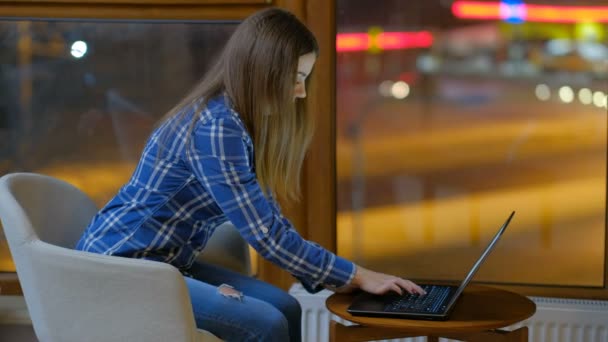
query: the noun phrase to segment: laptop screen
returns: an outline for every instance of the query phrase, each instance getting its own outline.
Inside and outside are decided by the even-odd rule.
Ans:
[[[453,296],[448,306],[448,308],[452,305],[464,290],[468,284],[472,279],[483,262],[489,254],[496,244],[506,229],[511,220],[515,213],[515,211],[513,211],[491,241],[482,254],[476,262]]]

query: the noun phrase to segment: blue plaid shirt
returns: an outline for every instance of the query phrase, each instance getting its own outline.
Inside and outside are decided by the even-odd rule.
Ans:
[[[131,178],[94,218],[77,244],[76,249],[102,254],[154,260],[169,263],[186,273],[217,227],[228,220],[235,225],[244,239],[265,258],[291,273],[311,292],[319,291],[323,285],[340,287],[351,282],[355,271],[354,264],[328,251],[317,244],[303,239],[284,216],[274,198],[263,191],[256,179],[252,141],[237,113],[233,110],[223,95],[210,100],[204,108],[190,107],[185,113],[187,118],[172,126],[177,117],[170,119],[153,132],[146,145],[138,165]],[[190,125],[192,115],[199,116],[191,132]],[[159,153],[160,140],[165,142]],[[162,131],[167,135],[159,140]]]

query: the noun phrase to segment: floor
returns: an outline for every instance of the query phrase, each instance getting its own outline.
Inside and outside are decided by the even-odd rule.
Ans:
[[[7,342],[36,342],[38,341],[31,326],[32,325],[16,324],[2,324],[0,327],[0,341]]]

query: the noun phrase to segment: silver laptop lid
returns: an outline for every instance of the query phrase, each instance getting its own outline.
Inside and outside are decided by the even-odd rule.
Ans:
[[[482,254],[476,262],[453,296],[448,306],[449,309],[458,298],[472,279],[480,267],[483,262],[489,254],[496,244],[506,229],[514,215],[516,211],[513,211],[491,241]]]

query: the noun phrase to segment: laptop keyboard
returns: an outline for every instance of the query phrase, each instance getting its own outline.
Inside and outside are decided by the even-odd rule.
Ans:
[[[407,293],[402,296],[397,297],[386,305],[384,309],[385,312],[410,312],[433,313],[441,312],[444,308],[443,304],[450,293],[451,288],[447,286],[426,285],[421,287],[426,291],[427,295],[414,295]]]

